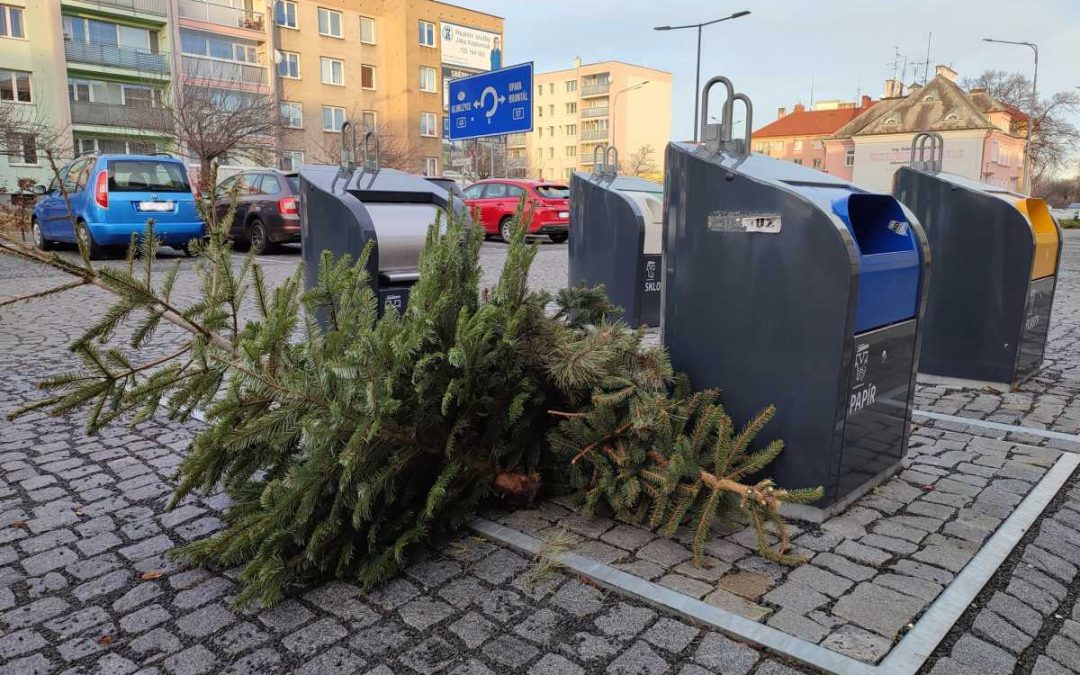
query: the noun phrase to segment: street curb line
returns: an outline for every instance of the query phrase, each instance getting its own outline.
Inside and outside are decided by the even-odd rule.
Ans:
[[[990,421],[918,410],[914,408],[912,415],[936,420],[956,423],[1014,433],[1023,433],[1072,443],[1080,445],[1080,435],[1069,434],[1045,429],[1033,428]],[[1059,447],[1054,449],[1066,452],[1080,452],[1080,450],[1063,450]]]
[[[877,666],[868,664],[781,631],[768,625],[756,622],[573,552],[564,552],[554,557],[567,568],[594,581],[603,587],[629,595],[693,621],[711,626],[736,639],[756,644],[772,652],[837,675],[914,675],[987,583],[1080,464],[1080,455],[1063,454],[963,569],[930,606],[915,625]],[[536,537],[483,518],[476,518],[468,525],[473,531],[529,555],[538,555],[545,544]]]

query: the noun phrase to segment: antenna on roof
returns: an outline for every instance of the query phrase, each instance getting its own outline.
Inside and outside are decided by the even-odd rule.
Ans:
[[[928,34],[926,57],[924,69],[924,85],[928,80],[928,74],[930,59],[930,55],[932,36],[932,30]]]
[[[810,89],[809,100],[809,104],[808,108],[813,111],[814,101],[814,72],[812,69],[811,74]]]

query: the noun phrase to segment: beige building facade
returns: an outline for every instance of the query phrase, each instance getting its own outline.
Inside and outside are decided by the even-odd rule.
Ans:
[[[616,61],[583,64],[577,59],[571,69],[535,74],[534,79],[533,132],[509,136],[507,144],[509,164],[514,175],[547,180],[568,180],[574,170],[592,170],[597,145],[614,144],[618,150],[623,171],[654,178],[662,175],[664,152],[671,133],[671,73]]]
[[[341,123],[347,119],[362,129],[375,129],[380,133],[382,162],[410,171],[432,175],[440,175],[447,81],[454,77],[485,71],[502,64],[503,18],[432,0],[298,0],[278,3],[274,24],[274,42],[277,47],[277,92],[289,124],[281,143],[284,169],[304,163],[336,162],[339,154]]]

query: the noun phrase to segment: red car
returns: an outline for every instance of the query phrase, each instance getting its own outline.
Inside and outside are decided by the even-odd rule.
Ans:
[[[464,197],[470,212],[483,226],[486,234],[497,234],[506,242],[510,237],[510,223],[524,194],[525,208],[523,215],[530,234],[547,235],[554,243],[562,243],[568,239],[569,211],[569,189],[566,185],[521,179],[488,179],[477,182],[464,190]]]

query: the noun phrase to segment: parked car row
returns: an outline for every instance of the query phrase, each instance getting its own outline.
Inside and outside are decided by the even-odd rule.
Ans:
[[[186,165],[178,158],[164,154],[145,155],[85,154],[65,165],[50,185],[37,185],[34,192],[41,196],[32,213],[31,225],[35,246],[46,251],[56,243],[84,243],[93,259],[100,258],[107,248],[120,249],[145,230],[147,220],[153,217],[156,235],[162,243],[190,254],[192,241],[205,237],[205,226],[199,214]],[[233,190],[238,194],[230,235],[234,241],[248,246],[255,254],[263,254],[278,244],[301,241],[298,173],[259,168],[241,171],[223,180],[218,186],[214,208],[219,218],[226,213]],[[453,179],[434,177],[427,179],[465,201],[476,222],[482,225],[486,234],[509,240],[511,221],[521,204],[529,234],[548,236],[555,244],[567,241],[569,221],[569,190],[567,185],[520,179],[486,179],[461,189]]]

